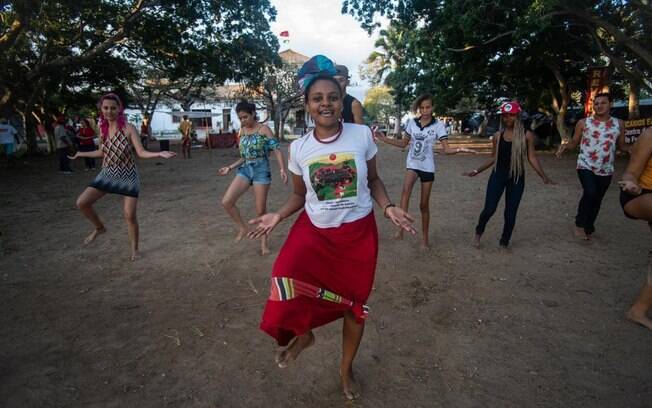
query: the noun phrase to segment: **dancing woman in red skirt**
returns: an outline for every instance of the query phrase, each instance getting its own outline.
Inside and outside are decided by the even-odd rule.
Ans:
[[[289,168],[293,185],[293,192],[279,211],[266,214],[251,221],[257,227],[248,235],[253,239],[269,233],[279,222],[304,208],[291,229],[273,267],[270,297],[267,302],[260,326],[262,330],[275,338],[280,346],[287,346],[275,356],[278,366],[284,368],[316,340],[311,330],[343,317],[343,352],[340,368],[340,376],[344,394],[349,400],[359,396],[359,389],[353,377],[352,364],[362,338],[367,310],[366,302],[372,288],[378,250],[378,235],[374,216],[372,198],[382,208],[384,216],[414,235],[413,220],[406,212],[392,204],[376,169],[376,147],[370,129],[365,126],[340,122],[343,95],[333,76],[335,72],[332,62],[320,54],[307,61],[299,72],[299,82],[304,90],[306,107],[315,123],[315,128],[304,136],[293,142],[290,148]]]

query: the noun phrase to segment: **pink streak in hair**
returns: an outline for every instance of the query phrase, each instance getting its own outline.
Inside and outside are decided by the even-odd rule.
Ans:
[[[118,105],[118,111],[117,122],[119,131],[125,128],[127,122],[126,117],[124,113],[124,107],[122,102],[118,95],[112,93],[108,93],[101,97],[97,105],[99,112],[99,121],[98,125],[100,129],[103,143],[108,136],[109,130],[109,122],[104,117],[102,111],[102,105],[104,100],[110,100],[115,101]]]

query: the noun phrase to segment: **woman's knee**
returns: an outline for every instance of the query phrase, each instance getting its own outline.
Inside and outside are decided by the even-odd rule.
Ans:
[[[421,214],[429,213],[429,203],[427,202],[420,202],[420,206],[419,206]]]
[[[221,206],[222,204],[223,208],[227,209],[227,210],[231,208],[235,205],[235,203],[234,201],[227,198],[227,197],[223,197],[221,201]]]
[[[76,201],[76,206],[79,210],[83,210],[90,207],[91,205],[89,201],[84,199],[83,196],[79,196]]]

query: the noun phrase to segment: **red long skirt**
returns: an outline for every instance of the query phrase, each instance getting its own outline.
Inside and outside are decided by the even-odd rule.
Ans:
[[[260,325],[261,329],[276,339],[280,346],[285,346],[295,337],[342,317],[347,310],[351,310],[360,323],[366,315],[366,302],[371,291],[375,273],[378,250],[378,233],[373,212],[363,218],[336,228],[319,228],[313,225],[304,210],[299,216],[292,228],[274,264],[272,275],[272,293],[266,304]],[[297,285],[317,288],[322,295],[326,292],[337,296],[335,301],[314,296],[298,295],[286,300],[279,300],[278,289],[273,282],[287,277]],[[341,297],[344,301],[338,302],[337,297]]]

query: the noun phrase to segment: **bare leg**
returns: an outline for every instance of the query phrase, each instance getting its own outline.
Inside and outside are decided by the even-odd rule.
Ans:
[[[302,351],[314,344],[315,339],[312,331],[308,331],[308,332],[302,335],[295,337],[286,348],[277,354],[275,360],[279,367],[280,368],[286,368],[290,362],[294,361],[299,355]]]
[[[360,395],[360,386],[355,380],[352,367],[353,361],[357,353],[364,331],[364,323],[360,324],[356,322],[355,317],[349,310],[344,314],[343,331],[343,348],[342,359],[340,369],[340,376],[343,392],[346,398],[350,400],[357,399]]]
[[[652,331],[652,320],[646,316],[652,306],[652,250],[648,254],[648,262],[647,281],[635,302],[626,313],[626,318],[631,321],[640,324]],[[652,194],[645,194],[634,199],[627,203],[624,209],[630,216],[643,220],[648,221],[649,225],[652,231]]]
[[[236,242],[241,241],[247,231],[246,227],[235,204],[240,197],[246,192],[249,187],[249,182],[243,177],[236,175],[226,191],[222,200],[222,204],[229,215],[236,224],[239,229],[235,239]]]
[[[266,202],[268,193],[270,186],[269,184],[254,184],[253,187],[257,215],[260,216],[266,213]],[[261,255],[266,255],[270,253],[268,242],[269,237],[266,235],[261,236]]]
[[[430,196],[433,182],[428,182],[424,183],[421,183],[421,189],[420,208],[422,220],[422,232],[423,234],[421,247],[425,249],[430,247],[429,240],[429,232],[430,214],[429,210]]]
[[[403,186],[401,196],[401,201],[400,206],[403,210],[407,212],[409,208],[409,202],[413,187],[417,179],[417,174],[413,171],[407,170],[405,174]],[[403,238],[403,229],[399,227],[393,238],[401,241]]]
[[[648,278],[648,283],[644,286],[635,302],[626,313],[626,318],[631,321],[652,330],[652,320],[646,315],[652,306],[652,283]],[[652,274],[652,270],[648,270],[648,274]],[[648,267],[648,269],[652,269],[652,267]]]
[[[99,234],[106,232],[105,228],[99,217],[93,208],[93,204],[98,200],[103,197],[106,193],[95,188],[91,187],[87,187],[78,198],[76,202],[76,205],[82,213],[94,226],[94,230],[85,238],[84,243],[89,244],[94,241]]]
[[[131,248],[131,260],[134,261],[138,258],[139,240],[139,228],[137,220],[137,197],[125,197],[123,203],[123,214],[128,228],[128,232]]]

